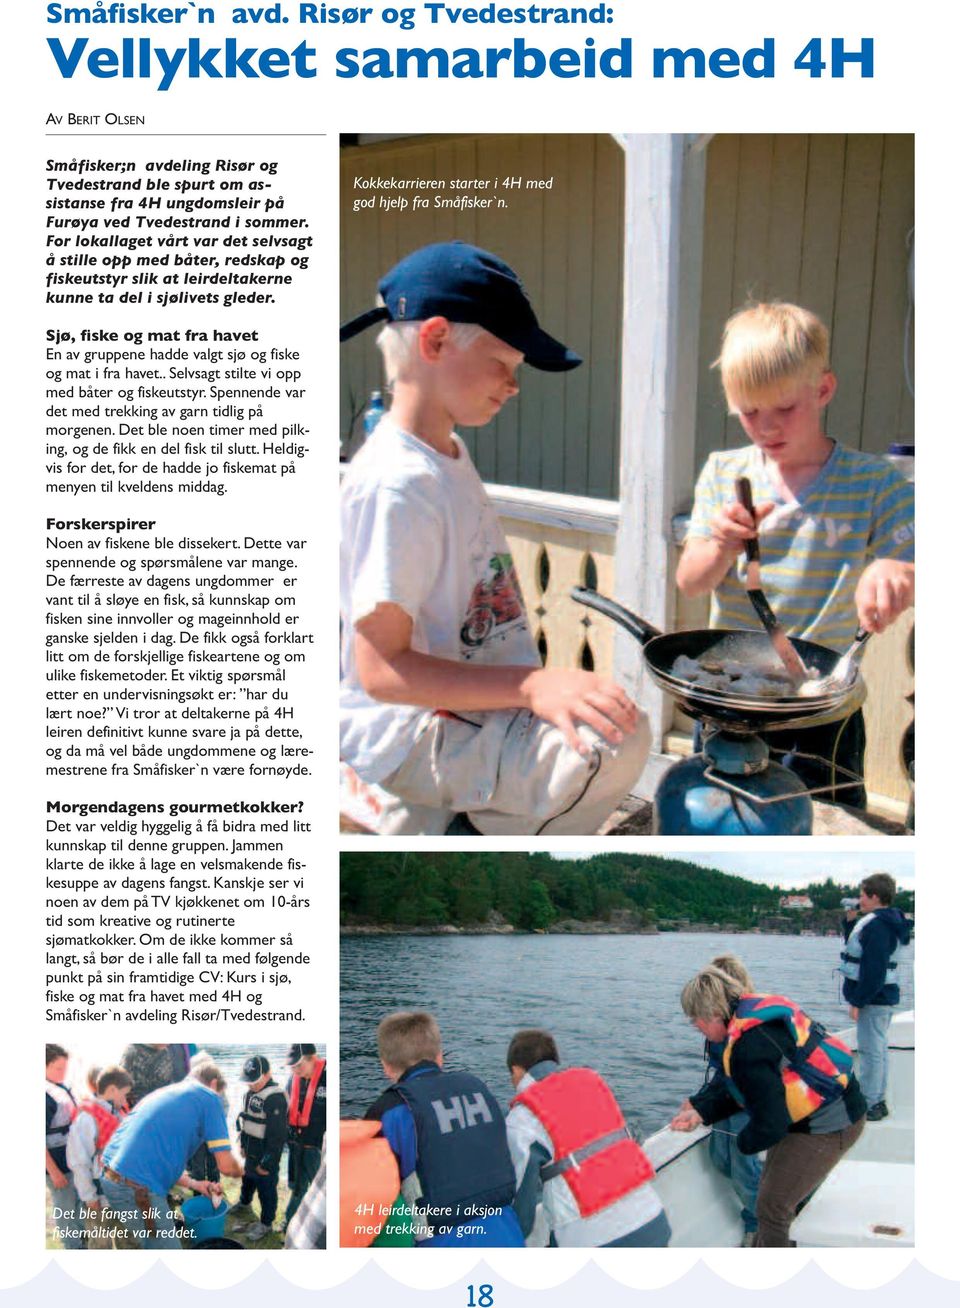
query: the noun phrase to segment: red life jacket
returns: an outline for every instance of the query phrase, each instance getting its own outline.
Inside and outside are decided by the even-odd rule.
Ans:
[[[120,1124],[121,1118],[95,1100],[85,1099],[79,1104],[79,1112],[86,1112],[93,1117],[97,1125],[96,1151],[100,1154]]]
[[[536,1116],[550,1137],[554,1161],[540,1170],[544,1182],[562,1174],[577,1203],[581,1217],[587,1217],[609,1206],[653,1179],[655,1170],[640,1145],[632,1137],[612,1092],[598,1072],[585,1068],[571,1068],[558,1071],[535,1083],[514,1098],[513,1103],[523,1105]]]
[[[317,1087],[325,1067],[325,1059],[317,1059],[316,1063],[309,1081],[302,1108],[298,1107],[300,1100],[300,1090],[302,1078],[295,1074],[292,1078],[288,1117],[288,1124],[295,1128],[306,1128],[309,1124],[313,1105],[315,1101]]]

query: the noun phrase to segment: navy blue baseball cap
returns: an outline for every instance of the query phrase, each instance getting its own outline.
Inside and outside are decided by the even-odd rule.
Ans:
[[[270,1072],[270,1063],[264,1055],[252,1055],[244,1063],[240,1079],[247,1083],[253,1083]]]
[[[317,1054],[317,1045],[310,1043],[290,1044],[287,1056],[287,1063],[288,1067],[293,1067],[305,1057],[312,1056]]]
[[[378,288],[384,304],[359,315],[339,328],[342,343],[374,324],[386,322],[421,321],[439,315],[452,322],[477,324],[525,355],[525,361],[539,370],[558,372],[574,369],[583,359],[541,329],[519,277],[502,259],[480,248],[457,241],[424,246],[404,258],[383,277]]]

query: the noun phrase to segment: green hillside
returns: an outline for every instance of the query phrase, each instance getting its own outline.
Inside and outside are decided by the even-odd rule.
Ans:
[[[341,919],[344,925],[391,925],[397,927],[471,926],[488,922],[492,912],[520,930],[545,929],[558,920],[607,921],[625,911],[634,914],[641,924],[683,921],[698,924],[724,923],[746,928],[778,912],[782,891],[677,858],[611,853],[584,859],[557,859],[545,854],[466,852],[431,853],[344,853],[341,858]],[[839,911],[841,898],[856,891],[829,881],[805,888],[818,911]],[[912,894],[898,897],[900,906],[912,911]]]

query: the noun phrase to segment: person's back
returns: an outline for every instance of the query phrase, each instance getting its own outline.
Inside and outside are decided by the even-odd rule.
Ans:
[[[401,1012],[384,1019],[377,1031],[382,1067],[391,1084],[366,1113],[367,1120],[380,1120],[383,1133],[398,1162],[403,1197],[413,1206],[418,1247],[510,1247],[524,1244],[512,1203],[515,1185],[503,1114],[494,1096],[481,1079],[467,1072],[444,1070],[439,1031],[431,1014]]]
[[[163,1193],[180,1175],[188,1159],[204,1141],[213,1150],[230,1149],[218,1094],[196,1080],[190,1079],[155,1089],[121,1121],[103,1153],[104,1166],[123,1176],[146,1185],[153,1191]]]
[[[131,1109],[156,1090],[182,1080],[183,1072],[176,1066],[175,1047],[168,1044],[156,1044],[134,1043],[125,1048],[120,1060],[120,1065],[132,1079],[132,1088],[129,1095],[129,1104]]]
[[[610,1087],[594,1069],[580,1067],[561,1067],[555,1041],[547,1032],[530,1028],[516,1033],[507,1054],[508,1067],[517,1092],[507,1117],[508,1141],[517,1179],[516,1211],[525,1235],[534,1231],[537,1205],[541,1203],[552,1242],[562,1247],[662,1247],[668,1245],[671,1227],[652,1183],[655,1172],[640,1144],[634,1140]]]
[[[790,1134],[824,1135],[839,1131],[862,1117],[866,1108],[847,1047],[807,1015],[792,1000],[780,995],[742,994],[731,1020],[721,1062],[726,1083],[750,1116],[737,1141],[745,1153],[757,1153]]]

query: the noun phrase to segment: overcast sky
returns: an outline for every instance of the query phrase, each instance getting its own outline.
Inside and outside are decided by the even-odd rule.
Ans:
[[[879,851],[849,852],[818,851],[788,852],[777,850],[752,852],[744,851],[699,853],[668,849],[648,851],[666,857],[680,858],[754,881],[784,887],[801,886],[832,877],[835,881],[847,884],[856,883],[872,871],[887,871],[895,877],[899,885],[910,889],[914,888],[914,859],[912,853],[883,849]],[[557,852],[556,857],[590,857],[591,854],[568,855]],[[610,849],[595,852],[617,852]]]

